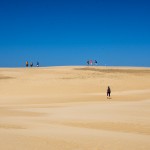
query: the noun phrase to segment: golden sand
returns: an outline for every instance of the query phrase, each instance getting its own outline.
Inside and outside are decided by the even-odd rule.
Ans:
[[[150,68],[106,67],[50,67],[48,68],[21,68],[17,69],[3,68],[0,69],[0,149],[3,150],[83,150],[150,150]],[[111,99],[107,99],[106,94],[108,84],[112,89]]]

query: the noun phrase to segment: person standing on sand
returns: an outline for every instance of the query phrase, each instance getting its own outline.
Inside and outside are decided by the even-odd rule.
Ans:
[[[91,59],[90,61],[90,65],[92,66],[93,65],[93,61]]]
[[[110,98],[111,90],[109,86],[108,85],[107,92],[107,98]]]
[[[37,62],[37,67],[39,67],[39,62]]]
[[[97,63],[98,63],[96,59],[95,62],[94,62],[97,67]]]
[[[31,62],[30,65],[30,67],[33,67],[33,62]]]
[[[26,67],[28,67],[28,61],[26,61]]]
[[[89,60],[87,60],[87,64],[89,67]]]

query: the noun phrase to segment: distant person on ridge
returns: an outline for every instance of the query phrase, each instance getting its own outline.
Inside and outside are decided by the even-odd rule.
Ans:
[[[110,98],[111,90],[109,86],[108,85],[107,92],[107,98]]]
[[[96,59],[94,63],[95,63],[96,66],[97,64],[97,60]]]
[[[30,67],[33,67],[33,62],[31,62],[30,65]]]
[[[92,66],[93,65],[93,61],[91,59],[90,61],[90,65]]]
[[[89,61],[88,59],[87,64],[89,67]]]
[[[28,67],[28,61],[26,61],[26,67]]]
[[[90,61],[90,65],[92,66],[93,65],[93,61],[91,59]]]
[[[39,62],[37,62],[37,67],[39,67]]]

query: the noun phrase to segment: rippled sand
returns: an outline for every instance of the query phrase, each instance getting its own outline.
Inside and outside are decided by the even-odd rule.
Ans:
[[[144,68],[100,67],[50,67],[48,68],[31,68],[11,69],[1,68],[0,71],[0,149],[5,150],[89,150],[150,150],[150,68]],[[108,84],[111,88],[112,92],[111,99],[107,99],[106,95],[106,91]]]

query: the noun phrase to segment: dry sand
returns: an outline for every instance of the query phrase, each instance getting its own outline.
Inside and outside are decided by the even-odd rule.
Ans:
[[[93,67],[51,67],[49,68],[33,68],[11,69],[1,68],[0,71],[0,150],[149,150],[150,148],[150,68],[137,68]],[[106,99],[106,90],[108,85],[110,85],[112,92],[112,99]]]

